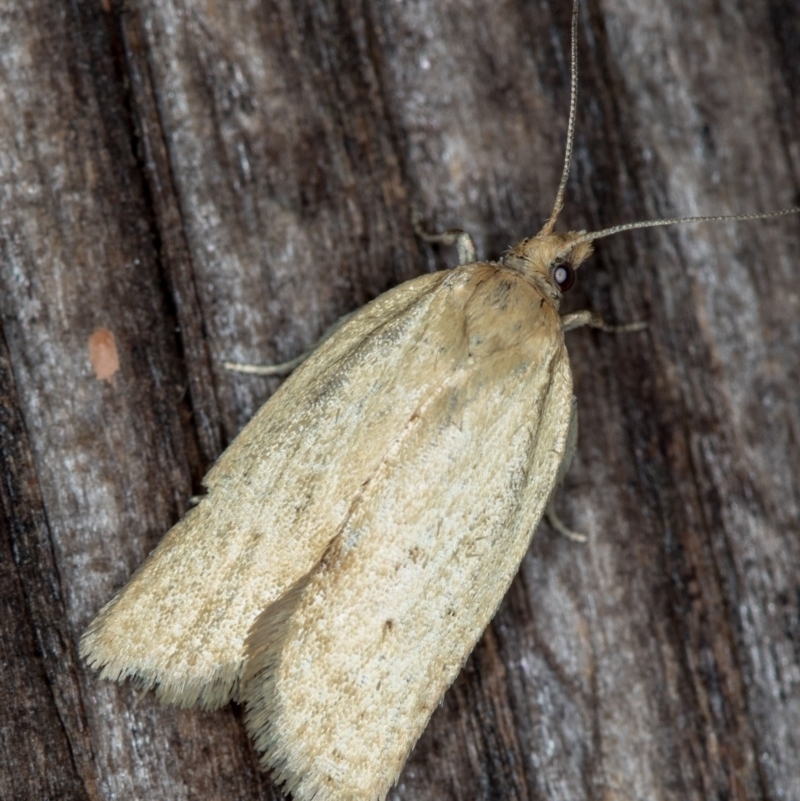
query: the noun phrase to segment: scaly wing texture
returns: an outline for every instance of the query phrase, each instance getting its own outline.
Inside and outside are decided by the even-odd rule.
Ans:
[[[183,705],[218,706],[237,696],[246,633],[261,610],[281,597],[315,567],[345,521],[353,498],[372,475],[425,394],[425,385],[417,375],[437,383],[450,371],[452,358],[462,344],[463,334],[442,324],[453,302],[453,292],[441,289],[449,272],[422,276],[385,293],[354,316],[282,385],[220,458],[205,480],[209,493],[166,536],[118,595],[106,605],[82,638],[81,654],[109,680],[132,678],[143,688],[154,688],[161,699]]]
[[[248,663],[241,693],[247,705],[247,723],[265,760],[297,801],[367,801],[384,798],[433,711],[496,610],[523,557],[552,490],[565,451],[572,404],[571,376],[557,312],[522,278],[486,265],[471,265],[457,271],[441,288],[459,296],[460,313],[449,323],[460,330],[463,341],[451,340],[451,369],[432,378],[412,415],[403,411],[404,427],[351,505],[341,531],[317,569],[303,579],[286,598],[262,614],[248,639]]]

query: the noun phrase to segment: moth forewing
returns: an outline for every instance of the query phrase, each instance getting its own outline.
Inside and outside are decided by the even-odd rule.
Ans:
[[[208,495],[167,536],[121,592],[103,610],[82,639],[81,652],[105,677],[119,680],[128,676],[170,702],[216,706],[236,697],[247,705],[248,725],[266,760],[298,798],[381,798],[398,775],[408,753],[502,599],[546,506],[566,451],[572,400],[571,378],[556,305],[524,271],[481,263],[415,279],[383,296],[357,314],[292,377],[247,426],[207,476]]]
[[[297,598],[293,611],[277,626],[266,613],[251,634],[253,650],[242,694],[248,709],[247,725],[277,777],[297,799],[382,798],[394,782],[412,746],[493,615],[516,572],[544,510],[566,450],[572,400],[571,377],[557,312],[527,280],[494,265],[477,264],[455,270],[443,283],[440,291],[454,296],[445,324],[462,334],[441,357],[449,367],[437,381],[426,381],[426,393],[366,485],[353,500],[344,525]]]
[[[143,688],[155,688],[161,700],[186,705],[220,706],[237,695],[245,638],[256,616],[317,564],[344,521],[350,503],[413,412],[425,389],[409,385],[408,377],[421,369],[434,382],[448,367],[439,354],[461,335],[441,324],[443,295],[436,291],[445,275],[424,275],[380,297],[356,315],[281,387],[225,452],[204,480],[209,494],[172,529],[118,595],[107,604],[81,639],[81,654],[106,677],[115,681],[130,677]],[[408,347],[397,346],[407,340],[409,327],[417,334]]]

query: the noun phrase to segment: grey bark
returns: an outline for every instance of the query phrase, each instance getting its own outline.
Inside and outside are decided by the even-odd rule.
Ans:
[[[59,4],[30,0],[0,10],[0,448],[3,458],[0,491],[0,797],[12,799],[249,799],[282,797],[260,770],[236,708],[210,713],[170,709],[127,688],[102,684],[77,659],[79,633],[183,512],[215,457],[280,382],[225,372],[223,360],[276,362],[298,354],[338,317],[404,279],[453,262],[453,254],[415,240],[410,215],[417,208],[431,228],[466,227],[489,259],[538,229],[550,211],[561,169],[568,103],[569,2],[322,0],[227,3],[136,0]],[[582,425],[577,456],[558,503],[567,523],[591,537],[580,547],[542,526],[499,613],[414,750],[393,799],[665,799],[800,799],[800,400],[800,218],[769,221],[636,232],[601,241],[563,309],[591,308],[613,321],[648,320],[647,332],[616,336],[584,330],[568,335]],[[724,3],[588,0],[580,24],[581,85],[575,160],[562,226],[591,229],[648,217],[767,210],[797,204],[800,184],[800,8],[787,0]],[[122,367],[109,381],[96,380],[88,360],[87,338],[99,326],[115,334]]]

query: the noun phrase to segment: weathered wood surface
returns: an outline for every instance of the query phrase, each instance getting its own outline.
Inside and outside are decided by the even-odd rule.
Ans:
[[[84,627],[183,511],[209,465],[278,383],[227,372],[224,359],[275,361],[298,354],[332,321],[392,285],[453,258],[415,241],[409,219],[415,206],[433,226],[466,226],[488,258],[537,228],[549,213],[560,171],[566,121],[569,3],[282,0],[242,3],[118,0],[59,3],[7,3],[0,15],[0,219],[2,516],[0,678],[0,796],[4,799],[280,799],[260,769],[236,708],[209,714],[161,707],[150,697],[100,682],[79,663],[75,646]],[[592,539],[584,548],[558,537],[543,525],[501,610],[415,750],[392,798],[420,799],[800,799],[800,400],[800,218],[664,229],[603,240],[564,308],[590,307],[616,320],[648,319],[647,332],[616,337],[582,330],[568,336],[582,423],[579,453],[559,502],[565,518]],[[796,204],[800,182],[800,7],[786,0],[731,3],[589,0],[580,27],[581,91],[575,164],[563,225],[590,228],[660,215],[761,211]],[[99,326],[114,333],[122,367],[109,381],[97,381],[89,364],[87,338]]]

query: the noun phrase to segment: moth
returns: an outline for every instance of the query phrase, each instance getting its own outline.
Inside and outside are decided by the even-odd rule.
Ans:
[[[125,586],[101,611],[81,640],[81,655],[108,680],[132,680],[170,704],[215,708],[234,700],[246,706],[246,725],[272,774],[297,801],[384,799],[433,712],[496,611],[544,515],[565,535],[576,537],[555,515],[552,498],[574,452],[577,433],[576,409],[564,332],[582,325],[611,328],[589,311],[560,316],[559,304],[596,239],[633,228],[710,219],[746,219],[792,213],[798,209],[733,218],[707,217],[630,223],[594,233],[554,231],[567,184],[574,131],[577,83],[577,2],[572,15],[572,95],[564,170],[551,217],[536,236],[522,241],[497,262],[476,262],[472,240],[462,231],[425,238],[459,244],[460,267],[421,276],[390,290],[350,317],[288,379],[223,454],[204,480],[208,493],[167,535]]]

